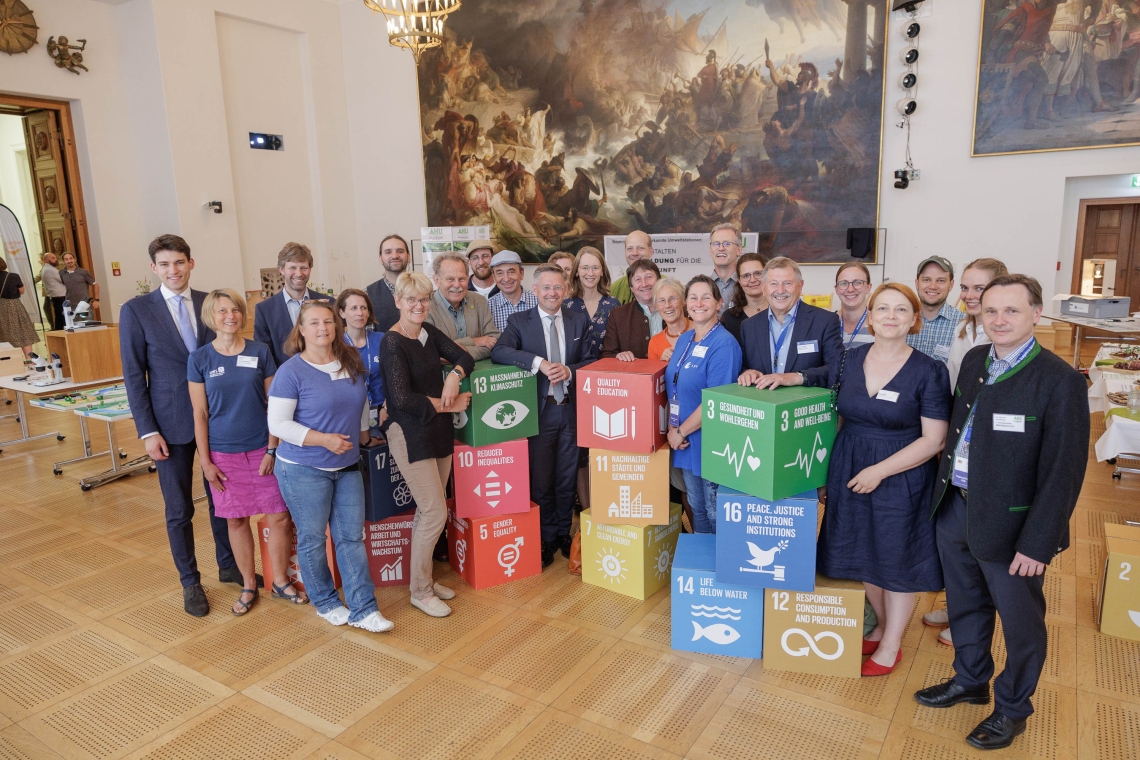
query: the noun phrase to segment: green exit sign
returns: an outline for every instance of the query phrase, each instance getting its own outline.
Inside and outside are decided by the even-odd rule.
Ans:
[[[1140,188],[1140,175],[1132,175],[1131,180],[1131,188]]]

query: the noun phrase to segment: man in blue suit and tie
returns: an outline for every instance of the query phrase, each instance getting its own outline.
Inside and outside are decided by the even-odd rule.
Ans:
[[[333,302],[332,298],[307,288],[314,259],[308,246],[289,241],[279,253],[277,265],[283,279],[283,288],[278,294],[255,305],[254,340],[269,345],[276,365],[280,367],[289,357],[283,352],[283,344],[295,325],[302,303],[308,300],[322,300]]]
[[[192,520],[194,513],[192,490],[194,456],[196,449],[193,411],[187,384],[187,364],[190,353],[214,339],[215,335],[199,318],[206,293],[189,289],[189,280],[194,264],[188,244],[178,235],[161,235],[148,246],[152,269],[162,282],[159,289],[132,299],[122,305],[120,316],[120,337],[123,374],[136,430],[157,468],[164,501],[169,544],[182,583],[186,613],[199,617],[209,614],[209,606],[202,588],[196,562]],[[221,582],[242,583],[242,578],[231,549],[226,520],[215,517],[212,503],[209,512]]]
[[[763,389],[790,386],[830,387],[834,381],[830,373],[838,372],[843,351],[840,322],[836,314],[800,301],[804,279],[797,263],[786,257],[775,257],[765,266],[762,275],[768,307],[741,324],[741,345],[745,370],[739,377],[739,384]]]
[[[493,362],[513,365],[538,375],[539,433],[528,440],[532,500],[540,506],[543,568],[550,565],[558,548],[568,558],[578,464],[574,395],[575,373],[579,368],[596,360],[588,345],[589,320],[585,314],[566,310],[561,306],[566,292],[565,274],[557,265],[544,264],[535,269],[533,289],[539,306],[510,316],[505,329],[491,353]]]

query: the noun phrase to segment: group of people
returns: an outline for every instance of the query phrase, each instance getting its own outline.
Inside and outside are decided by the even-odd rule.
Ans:
[[[97,308],[99,300],[99,285],[91,274],[79,264],[75,253],[65,252],[61,257],[53,252],[46,252],[42,258],[43,264],[39,274],[34,279],[41,284],[43,292],[43,323],[45,328],[60,330],[65,328],[64,303],[69,300],[74,308],[84,301]],[[10,271],[6,259],[0,255],[0,343],[5,342],[22,349],[26,358],[31,356],[34,344],[40,340],[33,320],[22,302],[27,287],[34,286],[24,282],[18,273]]]
[[[364,500],[359,448],[385,440],[417,503],[411,547],[410,603],[430,616],[448,616],[454,592],[432,578],[432,554],[444,528],[453,445],[452,414],[466,410],[471,396],[459,389],[479,359],[512,365],[537,375],[539,432],[528,440],[532,500],[540,506],[542,565],[547,567],[559,550],[569,558],[575,501],[590,506],[585,454],[577,445],[575,391],[577,370],[599,358],[664,360],[673,477],[695,532],[715,532],[717,485],[701,477],[701,391],[732,383],[763,389],[800,385],[830,388],[841,423],[821,498],[826,504],[817,553],[820,573],[862,581],[879,623],[864,639],[864,676],[889,674],[901,658],[901,640],[918,592],[946,590],[947,609],[926,616],[955,648],[955,679],[915,694],[922,704],[988,703],[994,611],[1006,619],[1007,667],[995,684],[996,709],[967,739],[977,747],[1005,746],[1023,730],[1045,655],[1043,569],[1068,543],[1068,522],[1083,480],[1088,429],[1084,379],[1062,360],[1037,346],[1032,333],[1043,309],[1040,284],[992,259],[973,260],[961,273],[961,309],[948,302],[956,281],[952,262],[935,255],[919,264],[914,290],[898,282],[875,285],[865,264],[846,264],[835,275],[836,312],[801,301],[804,276],[794,260],[741,253],[741,232],[725,223],[709,235],[714,271],[683,283],[660,274],[649,235],[636,231],[626,238],[627,271],[613,282],[600,251],[588,246],[535,268],[532,288],[524,290],[521,257],[483,240],[431,260],[432,278],[411,270],[408,242],[392,234],[379,246],[383,276],[364,290],[348,288],[336,300],[307,288],[313,257],[306,246],[290,242],[278,255],[283,291],[257,304],[253,341],[240,337],[248,316],[244,298],[227,289],[204,293],[188,288],[194,262],[184,239],[167,234],[152,241],[149,255],[162,287],[125,304],[120,315],[124,376],[138,433],[158,467],[171,546],[190,615],[209,613],[194,556],[192,480],[195,451],[205,478],[221,580],[241,585],[232,613],[244,615],[259,598],[249,517],[268,516],[273,595],[290,603],[312,603],[323,620],[379,632],[393,626],[377,609],[363,543]],[[332,539],[344,587],[342,604],[326,560],[326,533]],[[294,530],[304,593],[286,573]]]

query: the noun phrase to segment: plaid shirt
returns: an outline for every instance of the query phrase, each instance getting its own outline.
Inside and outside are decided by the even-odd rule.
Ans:
[[[517,305],[513,304],[500,292],[491,297],[488,302],[491,310],[493,319],[500,332],[505,331],[508,319],[512,314],[519,313],[538,306],[537,298],[532,291],[524,290]]]
[[[1029,355],[1036,343],[1035,338],[1031,336],[1029,340],[1012,352],[1004,359],[997,359],[995,348],[991,345],[989,353],[989,364],[987,368],[988,376],[985,385],[992,385],[1004,374],[1023,362]],[[968,460],[969,452],[969,444],[976,405],[971,410],[966,422],[964,434],[960,438],[955,449],[955,457]]]
[[[961,311],[948,303],[944,303],[937,316],[931,321],[922,316],[923,326],[921,332],[917,334],[907,336],[907,344],[913,348],[945,364],[947,363],[954,338],[955,329],[964,316]]]

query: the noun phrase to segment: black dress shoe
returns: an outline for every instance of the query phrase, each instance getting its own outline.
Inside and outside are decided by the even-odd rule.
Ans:
[[[990,700],[989,684],[985,684],[968,689],[957,684],[952,678],[937,685],[915,692],[914,699],[921,704],[934,708],[946,708],[964,701],[972,704],[989,704]]]
[[[209,604],[201,584],[195,584],[183,589],[184,603],[184,609],[189,615],[197,617],[204,617],[209,614]]]
[[[545,568],[551,565],[553,561],[555,552],[559,548],[557,541],[547,542],[543,541],[541,549],[541,559],[542,567]]]
[[[1010,746],[1015,738],[1026,730],[1026,719],[1014,720],[995,710],[974,729],[965,740],[975,748],[984,750],[999,749]]]
[[[569,560],[570,556],[572,541],[572,537],[568,535],[561,536],[556,539],[557,544],[564,557]]]
[[[236,566],[225,568],[219,568],[219,581],[225,583],[232,583],[244,587],[244,579],[242,573]],[[264,580],[262,574],[255,574],[255,579],[256,587],[260,589],[264,587]]]

